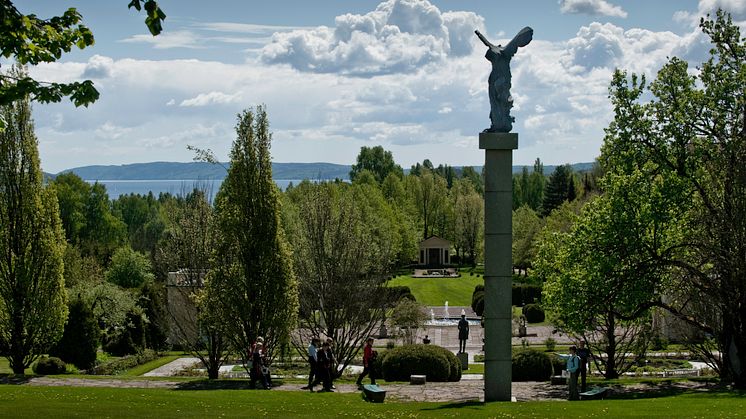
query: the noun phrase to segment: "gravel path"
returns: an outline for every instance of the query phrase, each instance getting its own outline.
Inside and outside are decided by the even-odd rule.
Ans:
[[[149,377],[168,377],[176,375],[178,372],[193,366],[201,361],[197,358],[179,358],[169,363],[148,372],[143,375]]]

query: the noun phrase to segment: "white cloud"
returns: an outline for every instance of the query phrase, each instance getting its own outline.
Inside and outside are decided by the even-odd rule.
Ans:
[[[729,13],[735,22],[738,23],[742,30],[746,30],[746,0],[699,0],[698,4],[697,11],[692,11],[686,10],[676,11],[673,16],[674,21],[687,24],[693,27],[697,27],[701,18],[709,14],[713,19],[718,9],[721,9]]]
[[[53,171],[79,165],[161,160],[191,160],[186,144],[212,148],[220,159],[226,159],[234,134],[235,115],[245,106],[267,103],[274,136],[273,155],[277,161],[313,161],[352,162],[361,145],[381,144],[394,152],[396,160],[405,165],[427,158],[453,164],[480,164],[484,157],[475,144],[478,132],[489,126],[489,105],[486,88],[490,65],[484,58],[482,46],[465,55],[455,54],[459,38],[468,43],[473,29],[466,23],[453,24],[464,31],[461,39],[448,23],[470,17],[456,12],[441,13],[426,2],[387,2],[368,15],[344,15],[334,28],[319,28],[274,35],[276,40],[294,33],[304,39],[296,45],[309,48],[306,62],[323,67],[328,71],[267,63],[266,59],[251,59],[235,64],[198,60],[135,60],[95,56],[87,61],[43,64],[32,68],[32,76],[49,81],[74,81],[95,73],[103,96],[88,109],[76,109],[68,103],[36,106],[37,127],[45,170]],[[515,131],[520,133],[520,147],[514,161],[531,161],[538,156],[550,163],[591,160],[596,157],[606,128],[612,117],[607,90],[615,66],[652,77],[670,56],[685,54],[694,64],[703,60],[706,50],[701,33],[695,31],[684,35],[594,23],[581,27],[573,38],[555,42],[537,39],[517,53],[512,62]],[[413,53],[405,40],[442,47],[439,56],[426,58]],[[345,47],[351,55],[362,40],[370,41],[368,62],[340,52]],[[396,27],[388,18],[398,4],[411,8],[415,15],[397,11]],[[401,60],[392,68],[385,63],[391,56]],[[76,154],[72,164],[70,150],[86,150]],[[239,28],[224,27],[238,33]],[[409,53],[413,61],[403,60]]]
[[[131,128],[122,127],[114,124],[108,121],[94,130],[94,132],[97,137],[104,139],[112,140],[116,140],[120,138],[131,131]]]
[[[625,18],[629,15],[621,7],[613,4],[605,0],[559,0],[560,10],[563,13],[576,14],[585,14],[593,16],[604,16]]]
[[[348,14],[335,17],[335,28],[322,26],[312,29],[306,29],[274,34],[272,42],[263,48],[260,58],[267,63],[285,63],[301,71],[338,73],[352,75],[386,74],[416,70],[431,62],[441,62],[450,57],[468,56],[473,50],[473,30],[484,27],[483,18],[471,12],[458,11],[441,13],[439,9],[426,0],[388,0],[378,5],[377,9],[364,15]]]
[[[214,91],[207,93],[202,93],[192,98],[184,100],[178,105],[182,107],[194,107],[205,106],[213,104],[229,104],[238,102],[240,99],[240,94],[227,94],[222,92]]]
[[[184,48],[190,49],[205,48],[198,34],[187,30],[178,30],[174,31],[165,31],[156,37],[149,34],[137,34],[119,41],[125,43],[147,43],[152,44],[155,49],[161,49]]]

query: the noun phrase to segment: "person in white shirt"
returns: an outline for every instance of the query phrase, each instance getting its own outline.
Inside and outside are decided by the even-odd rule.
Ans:
[[[314,337],[309,345],[308,350],[308,361],[310,369],[309,372],[308,385],[301,388],[303,389],[311,389],[318,367],[318,357],[317,352],[320,341],[319,338]]]

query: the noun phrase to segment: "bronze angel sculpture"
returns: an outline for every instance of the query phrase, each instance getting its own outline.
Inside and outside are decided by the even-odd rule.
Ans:
[[[490,104],[490,114],[491,126],[484,132],[510,132],[515,118],[510,116],[513,100],[510,94],[511,83],[510,60],[520,47],[524,47],[531,42],[533,35],[533,30],[529,27],[525,27],[505,46],[491,44],[477,29],[475,33],[488,48],[485,56],[492,64],[492,69],[488,81],[488,88]]]

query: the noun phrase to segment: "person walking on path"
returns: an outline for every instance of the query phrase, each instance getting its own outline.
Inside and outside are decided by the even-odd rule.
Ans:
[[[317,354],[318,348],[320,341],[318,338],[314,337],[309,345],[308,350],[309,376],[307,386],[300,388],[306,390],[312,388],[312,384],[314,383],[314,379],[318,368],[318,358]]]
[[[574,345],[569,348],[570,352],[570,356],[562,356],[567,359],[566,368],[570,375],[569,380],[569,389],[568,400],[572,401],[575,400],[579,400],[578,387],[577,389],[578,379],[578,374],[580,366],[580,358],[576,355],[577,349]]]
[[[362,386],[362,381],[365,376],[369,374],[372,386],[376,384],[375,373],[373,366],[377,353],[373,349],[372,344],[373,346],[374,338],[368,338],[366,342],[366,346],[364,348],[363,363],[364,369],[359,375],[356,382],[357,385],[360,389]]]
[[[459,339],[459,352],[461,353],[466,352],[466,342],[469,337],[469,324],[465,317],[465,313],[462,312],[461,317],[458,323]]]
[[[331,338],[327,338],[326,342],[329,344],[328,350],[331,361],[330,372],[330,388],[334,390],[336,388],[334,384],[334,379],[336,378],[337,368],[338,363],[336,357],[334,353],[334,340]]]
[[[252,366],[253,376],[251,379],[252,386],[255,387],[256,380],[260,380],[264,389],[267,390],[272,389],[269,380],[269,369],[268,369],[263,351],[263,346],[262,342],[256,342],[252,356]]]
[[[317,363],[318,367],[315,381],[310,386],[310,391],[313,391],[314,386],[320,383],[323,385],[322,392],[333,392],[331,385],[331,369],[332,357],[329,344],[328,342],[324,342],[320,351],[316,352],[318,358]]]
[[[586,385],[586,379],[591,353],[589,349],[585,347],[585,341],[581,340],[578,344],[577,355],[580,360],[579,374],[580,372],[580,392],[584,392],[587,390]]]

